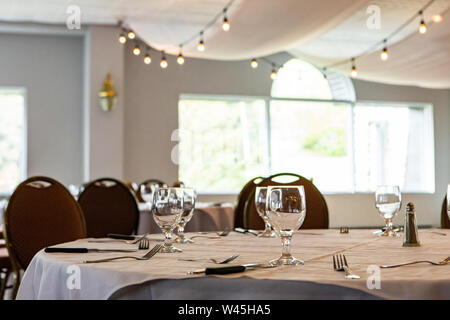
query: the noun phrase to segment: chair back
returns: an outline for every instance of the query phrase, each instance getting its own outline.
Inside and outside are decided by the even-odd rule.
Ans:
[[[139,219],[139,210],[135,196],[127,186],[118,180],[111,178],[100,178],[89,183],[79,196],[78,201],[83,210],[86,222],[87,237],[106,237],[108,233],[127,234],[134,234],[137,230]]]
[[[26,269],[36,253],[46,247],[86,237],[86,230],[84,218],[81,208],[67,189],[60,183],[48,177],[32,177],[18,185],[10,199],[4,215],[4,232],[9,254],[16,269]]]
[[[326,229],[329,225],[329,217],[327,204],[322,194],[314,185],[311,181],[297,174],[289,173],[279,173],[266,178],[257,185],[260,186],[281,185],[292,186],[297,186],[301,185],[304,187],[306,200],[306,217],[300,229]],[[249,199],[244,215],[246,223],[245,228],[252,229],[264,229],[264,223],[256,211],[256,207],[254,202],[256,185]],[[290,181],[288,182],[281,182],[285,179]]]
[[[142,198],[141,191],[141,187],[144,186],[145,186],[153,190],[153,191],[161,187],[168,187],[168,185],[164,182],[160,180],[156,179],[149,179],[139,184],[136,194],[137,198],[139,202],[144,202],[146,201]]]
[[[245,220],[245,215],[244,213],[248,204],[251,200],[250,198],[253,193],[254,196],[254,191],[256,187],[264,178],[262,177],[256,177],[247,182],[245,186],[242,189],[238,196],[234,214],[235,216],[234,223],[234,227],[244,228],[248,224]]]
[[[447,206],[448,202],[447,201],[447,196],[449,195],[446,195],[443,202],[441,212],[441,227],[444,228],[449,229],[450,227],[450,220],[447,213]]]

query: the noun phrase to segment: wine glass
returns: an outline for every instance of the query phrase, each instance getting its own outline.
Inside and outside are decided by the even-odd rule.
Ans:
[[[154,193],[156,189],[154,185],[144,184],[142,186],[141,184],[139,191],[142,199],[143,199],[147,206],[147,209],[151,211],[152,209],[153,203]]]
[[[270,224],[281,239],[282,243],[282,254],[280,258],[270,261],[270,265],[302,265],[304,262],[293,257],[290,252],[290,245],[293,232],[298,229],[302,225],[306,215],[306,200],[303,186],[268,186],[267,195],[267,204],[266,209]]]
[[[392,221],[395,216],[399,210],[401,206],[401,197],[400,188],[397,186],[378,186],[376,190],[375,197],[375,204],[377,209],[379,213],[385,221],[386,227],[385,231],[379,234],[381,236],[399,236],[399,234],[394,231]]]
[[[273,231],[266,213],[267,188],[268,187],[257,187],[255,193],[255,205],[257,213],[258,213],[263,220],[265,224],[265,230],[261,233],[257,236],[259,237],[263,237],[270,238],[276,237],[276,233]]]
[[[175,240],[175,242],[180,243],[193,243],[193,240],[185,237],[184,233],[184,229],[186,225],[191,219],[194,213],[195,203],[197,195],[194,189],[190,188],[183,188],[183,195],[184,201],[183,212],[177,226],[177,230],[178,236]]]
[[[167,253],[182,252],[182,251],[172,245],[172,233],[181,218],[184,205],[183,189],[179,188],[159,188],[154,192],[153,211],[153,216],[156,223],[162,231],[165,237],[164,245],[159,252]]]

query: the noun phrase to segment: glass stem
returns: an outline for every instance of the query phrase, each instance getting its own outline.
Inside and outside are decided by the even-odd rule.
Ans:
[[[178,226],[178,236],[180,239],[184,239],[184,226]]]
[[[391,234],[393,231],[393,226],[392,219],[385,219],[386,226],[386,230],[385,233],[387,234]]]
[[[281,236],[282,246],[282,256],[283,258],[287,258],[291,257],[291,245],[290,247],[291,241],[291,236]]]
[[[171,247],[172,245],[172,232],[171,230],[167,230],[164,235],[165,237],[164,246],[167,247]]]
[[[272,231],[271,226],[267,217],[266,217],[263,219],[265,224],[265,228],[264,233],[270,233]]]

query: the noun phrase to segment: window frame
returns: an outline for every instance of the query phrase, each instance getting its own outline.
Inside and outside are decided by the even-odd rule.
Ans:
[[[27,176],[28,168],[28,138],[27,140],[28,134],[28,96],[26,87],[8,86],[0,86],[0,93],[8,93],[19,94],[23,96],[23,118],[22,143],[23,148],[19,162],[20,174],[19,183],[25,180]],[[7,198],[13,193],[0,192],[0,200]]]
[[[423,108],[426,116],[427,132],[426,141],[431,141],[426,150],[431,156],[429,159],[432,173],[433,172],[430,185],[432,186],[431,191],[406,191],[407,194],[434,194],[436,181],[435,162],[434,120],[433,105],[429,103],[398,101],[357,100],[353,101],[347,100],[295,98],[287,98],[267,96],[249,95],[205,94],[190,94],[183,93],[179,95],[178,103],[182,100],[207,100],[230,101],[243,101],[264,100],[266,116],[265,114],[266,123],[267,143],[266,154],[267,162],[266,175],[270,173],[272,167],[271,158],[271,130],[270,107],[271,101],[282,101],[323,103],[336,103],[347,104],[349,108],[350,118],[349,122],[350,136],[349,152],[351,152],[352,182],[352,191],[335,191],[321,192],[326,195],[355,194],[373,194],[374,191],[357,191],[356,184],[356,170],[354,146],[355,144],[354,113],[354,109],[357,105],[361,105],[383,107],[414,107]],[[198,193],[202,195],[236,195],[240,192],[233,193],[228,191],[218,192],[199,190]]]

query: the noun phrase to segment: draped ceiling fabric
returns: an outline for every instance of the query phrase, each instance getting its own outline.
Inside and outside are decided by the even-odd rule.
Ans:
[[[120,20],[135,31],[140,38],[153,48],[172,54],[179,54],[179,44],[192,37],[191,42],[183,47],[183,54],[188,57],[224,60],[241,60],[264,56],[285,51],[321,67],[357,56],[391,33],[418,11],[428,0],[280,0],[235,0],[227,13],[231,26],[230,32],[223,32],[219,22],[205,32],[206,51],[201,53],[196,50],[197,35],[204,26],[223,9],[229,0],[76,0],[66,1],[44,0],[1,0],[0,5],[0,21],[65,24],[68,15],[66,6],[77,5],[81,8],[81,25],[94,24],[115,25]],[[424,36],[418,33],[419,18],[388,42],[389,60],[382,62],[379,57],[380,47],[356,61],[358,78],[368,80],[395,84],[414,85],[433,88],[450,88],[450,0],[437,0],[424,12],[428,30]],[[378,5],[381,10],[380,29],[369,29],[365,23],[370,15],[367,11],[368,5]],[[329,69],[348,75],[350,67],[349,62]],[[444,20],[439,24],[431,22],[431,15],[440,13]]]

